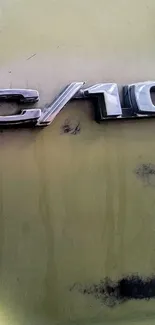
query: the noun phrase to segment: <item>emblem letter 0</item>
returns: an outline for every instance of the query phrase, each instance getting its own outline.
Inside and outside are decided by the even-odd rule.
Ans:
[[[151,92],[155,91],[155,82],[153,81],[150,81],[146,82],[142,82],[129,85],[124,87],[124,94],[125,106],[132,108],[134,113],[137,114],[146,114],[150,115],[151,114],[155,114],[155,106],[152,101],[151,96]]]

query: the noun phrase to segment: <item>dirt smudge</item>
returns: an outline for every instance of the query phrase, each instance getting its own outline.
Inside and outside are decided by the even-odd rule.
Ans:
[[[86,295],[90,295],[99,300],[108,307],[114,307],[130,300],[149,300],[155,298],[155,278],[154,276],[146,278],[142,277],[138,275],[133,275],[124,277],[119,280],[115,282],[108,278],[101,280],[98,284],[84,285],[75,283],[70,289],[70,291],[76,290],[80,292],[81,294]]]

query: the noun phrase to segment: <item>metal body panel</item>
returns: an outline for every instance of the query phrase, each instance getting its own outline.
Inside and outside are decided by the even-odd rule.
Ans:
[[[155,212],[155,144],[154,137],[155,119],[124,121],[120,120],[98,124],[94,122],[92,102],[86,100],[70,101],[47,128],[15,128],[7,130],[0,129],[0,308],[0,325],[62,325],[67,324],[89,325],[112,325],[116,324],[129,325],[153,325],[155,321],[154,299],[131,299],[110,307],[102,292],[97,297],[94,291],[108,277],[114,282],[135,273],[148,278],[155,274]],[[155,11],[155,0],[110,1],[104,0],[67,0],[63,1],[39,0],[0,0],[0,88],[23,88],[38,89],[40,94],[40,102],[35,105],[36,110],[45,107],[68,84],[76,80],[86,80],[87,84],[110,82],[125,85],[155,79],[154,15]],[[0,116],[18,114],[19,109],[27,109],[27,105],[16,105],[12,103],[0,104]],[[78,126],[78,132],[74,132]]]

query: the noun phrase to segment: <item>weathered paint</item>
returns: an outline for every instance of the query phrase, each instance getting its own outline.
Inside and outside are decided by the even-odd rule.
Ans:
[[[0,133],[0,146],[1,150],[0,165],[0,324],[5,325],[37,325],[46,325],[58,323],[95,324],[120,323],[129,325],[136,320],[136,324],[154,324],[154,301],[130,301],[111,309],[92,296],[83,295],[77,290],[69,290],[76,282],[85,285],[97,283],[106,277],[116,280],[127,274],[138,273],[148,277],[155,273],[155,219],[154,215],[155,203],[155,176],[150,170],[155,164],[154,120],[96,124],[92,118],[92,108],[87,103],[75,102],[67,106],[56,119],[52,125],[42,130],[6,130]],[[42,107],[45,103],[49,103],[55,94],[67,83],[74,80],[85,80],[89,82],[112,81],[123,83],[148,80],[155,80],[155,65],[154,24],[155,0],[110,0],[54,0],[0,0],[0,87],[23,87],[36,88],[40,91],[41,101],[35,107]],[[72,129],[80,123],[79,134],[63,133],[66,120],[70,121]],[[16,105],[2,105],[0,109],[1,113],[16,112]]]

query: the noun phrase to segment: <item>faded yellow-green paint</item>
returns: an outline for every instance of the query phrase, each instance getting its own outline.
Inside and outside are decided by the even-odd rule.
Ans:
[[[155,187],[144,183],[134,173],[135,168],[142,163],[155,163],[155,143],[154,138],[155,120],[112,123],[97,125],[92,118],[91,108],[87,103],[78,103],[69,104],[51,126],[43,130],[11,130],[0,133],[0,147],[1,151],[0,164],[0,325],[48,325],[60,323],[93,324],[121,323],[128,325],[135,321],[137,325],[144,324],[154,324],[154,302],[129,302],[111,309],[89,296],[84,296],[75,290],[70,292],[70,287],[77,282],[84,284],[95,283],[108,276],[115,280],[125,274],[137,272],[148,276],[155,272]],[[151,79],[155,78],[154,16],[155,12],[155,0],[83,0],[0,0],[0,87],[24,87],[37,88],[40,92],[41,98],[38,107],[48,103],[63,86],[73,80],[85,80],[89,82],[112,81],[124,83]],[[67,118],[80,121],[82,131],[76,136],[61,133],[61,126]],[[16,106],[0,106],[1,113],[16,112]]]

